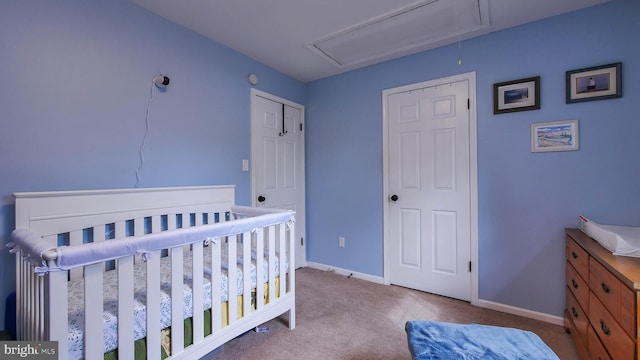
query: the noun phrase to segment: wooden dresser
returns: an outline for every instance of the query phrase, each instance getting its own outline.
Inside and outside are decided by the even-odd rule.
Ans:
[[[570,332],[581,359],[621,360],[630,359],[638,359],[640,339],[638,334],[640,295],[640,258],[615,256],[601,245],[578,229],[566,229],[566,284],[566,307],[564,317],[565,328]]]

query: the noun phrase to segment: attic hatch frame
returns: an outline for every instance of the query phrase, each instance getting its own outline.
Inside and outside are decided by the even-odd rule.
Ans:
[[[455,42],[465,35],[481,30],[489,26],[489,0],[423,0],[342,30],[308,44],[307,46],[337,67],[342,68],[388,57],[395,54],[406,55],[431,48]]]

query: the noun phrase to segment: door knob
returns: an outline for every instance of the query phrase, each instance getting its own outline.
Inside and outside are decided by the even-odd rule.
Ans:
[[[390,196],[390,200],[395,202],[396,201],[398,200],[398,196],[394,194],[395,195]]]
[[[264,202],[266,199],[264,196],[260,195],[258,197],[258,202]]]

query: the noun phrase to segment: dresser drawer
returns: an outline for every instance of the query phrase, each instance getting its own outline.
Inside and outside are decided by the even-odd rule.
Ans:
[[[612,360],[602,344],[599,339],[595,332],[590,325],[588,328],[588,348],[589,358],[593,360]]]
[[[584,309],[588,309],[589,287],[587,281],[582,278],[571,264],[567,261],[566,268],[566,280],[567,286],[571,291],[582,307]]]
[[[597,296],[608,311],[612,314],[614,318],[618,319],[620,314],[620,295],[621,285],[618,279],[595,259],[591,259],[589,266],[589,286],[592,292]]]
[[[589,321],[586,313],[583,307],[581,307],[571,291],[567,288],[566,294],[567,308],[568,313],[571,320],[574,328],[577,333],[577,337],[579,337],[582,342],[586,344],[587,338],[587,329],[589,326]]]
[[[635,353],[635,342],[629,337],[611,314],[594,294],[590,292],[589,308],[588,312],[591,325],[604,346],[609,352],[612,358],[617,360],[634,359]]]
[[[589,256],[587,252],[571,238],[572,237],[567,236],[566,243],[566,254],[567,260],[571,263],[578,273],[586,279],[588,279],[589,263]]]

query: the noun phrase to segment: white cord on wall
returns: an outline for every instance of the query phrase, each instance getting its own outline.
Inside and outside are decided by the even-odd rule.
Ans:
[[[146,142],[148,136],[150,131],[150,110],[151,104],[154,98],[155,90],[155,78],[157,78],[157,75],[151,83],[151,93],[146,112],[145,123],[146,127],[142,142],[139,151],[139,163],[136,172],[136,182],[134,186],[136,189],[139,185],[142,177],[141,172],[143,166],[144,160],[144,149]]]

